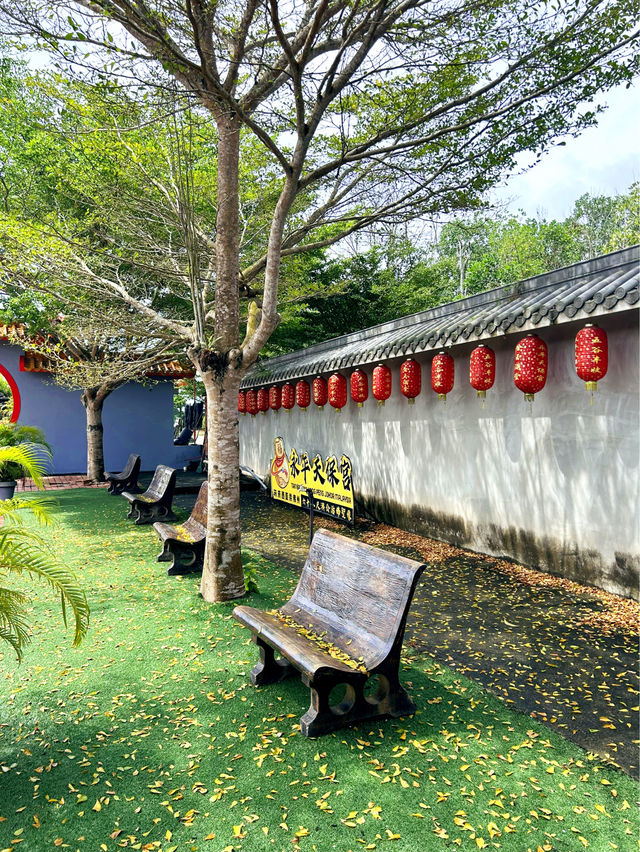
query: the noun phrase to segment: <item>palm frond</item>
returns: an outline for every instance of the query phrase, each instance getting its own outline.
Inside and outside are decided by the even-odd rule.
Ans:
[[[11,546],[0,550],[0,569],[12,574],[26,574],[42,579],[62,595],[66,604],[71,608],[75,620],[73,645],[77,646],[86,634],[89,621],[89,608],[85,593],[78,584],[74,575],[67,569],[57,563],[45,553],[35,549],[30,541],[16,539],[11,542]]]
[[[59,593],[64,624],[67,626],[67,606],[72,610],[74,619],[74,646],[78,645],[88,630],[89,608],[86,596],[72,572],[57,562],[49,552],[48,545],[39,533],[23,521],[25,512],[40,526],[50,524],[50,509],[54,502],[51,498],[31,497],[0,501],[0,575],[26,575],[43,580]],[[0,639],[11,644],[20,662],[24,646],[29,640],[29,628],[26,619],[26,606],[30,598],[22,592],[0,587]],[[0,467],[10,465],[19,466],[26,476],[30,476],[38,486],[42,486],[42,476],[46,469],[45,464],[50,455],[46,448],[35,444],[22,444],[17,446],[0,446]]]
[[[21,661],[24,646],[29,643],[29,629],[25,616],[28,597],[21,592],[0,586],[0,639],[9,643],[13,648],[19,661]]]
[[[37,523],[43,526],[49,526],[52,522],[52,516],[51,509],[57,505],[55,498],[49,497],[31,496],[25,497],[15,497],[8,500],[0,501],[0,516],[9,518],[16,524],[22,524],[22,510],[28,510],[33,516]]]

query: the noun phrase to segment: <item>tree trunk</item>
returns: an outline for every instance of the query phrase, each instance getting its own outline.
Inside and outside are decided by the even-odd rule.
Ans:
[[[208,603],[244,596],[245,590],[240,547],[239,448],[237,398],[242,369],[239,342],[239,124],[234,114],[226,113],[218,118],[218,180],[216,230],[215,350],[200,355],[198,364],[207,394],[208,480],[208,506],[207,539],[200,593]]]
[[[207,397],[208,477],[208,505],[207,538],[200,591],[205,600],[211,602],[228,600],[240,597],[245,594],[245,589],[240,546],[239,463],[239,437],[237,407],[239,380],[232,371],[227,371],[221,382],[212,371],[208,371],[203,378]]]
[[[94,482],[104,482],[104,459],[102,414],[104,397],[98,394],[92,389],[85,389],[81,397],[82,402],[86,410],[87,448],[87,478]]]

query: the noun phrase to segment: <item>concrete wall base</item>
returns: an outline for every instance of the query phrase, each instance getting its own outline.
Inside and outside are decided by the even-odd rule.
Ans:
[[[385,498],[358,496],[357,503],[370,515],[380,522],[478,552],[516,561],[530,567],[586,585],[594,586],[615,594],[640,600],[639,586],[640,576],[640,557],[635,554],[615,551],[613,562],[608,563],[597,550],[587,549],[566,542],[513,527],[503,528],[493,524],[474,524],[461,517],[433,511],[422,506],[414,505],[409,507]]]

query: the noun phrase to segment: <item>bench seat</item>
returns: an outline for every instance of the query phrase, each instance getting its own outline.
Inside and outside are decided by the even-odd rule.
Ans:
[[[340,671],[348,675],[354,674],[357,670],[336,658],[299,634],[296,629],[287,625],[276,615],[246,606],[238,606],[234,611],[235,618],[249,628],[259,637],[273,647],[279,649],[284,657],[305,676],[312,678],[317,677],[325,668],[329,671]],[[362,678],[366,680],[366,674],[362,673]],[[301,623],[305,624],[304,617]]]

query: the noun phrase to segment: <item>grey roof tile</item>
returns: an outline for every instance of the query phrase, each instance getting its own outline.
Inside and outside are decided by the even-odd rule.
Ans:
[[[631,309],[638,304],[640,277],[640,245],[629,248],[519,282],[515,285],[496,289],[334,339],[256,364],[241,384],[245,388],[268,382],[280,382],[378,362],[390,358],[412,356],[468,340],[495,337],[528,326],[568,321],[581,311],[598,315],[612,310]]]

